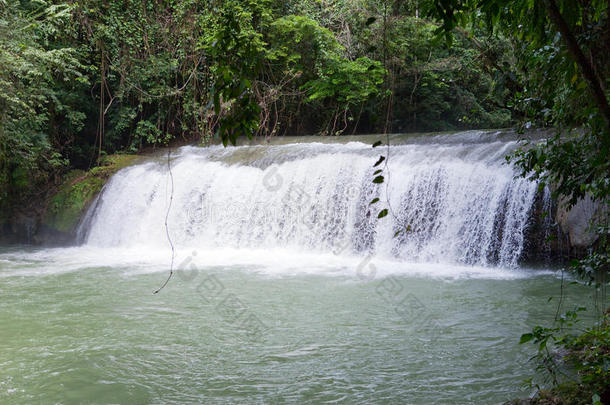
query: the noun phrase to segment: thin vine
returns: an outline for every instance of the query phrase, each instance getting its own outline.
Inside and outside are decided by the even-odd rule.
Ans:
[[[171,254],[170,271],[168,276],[164,283],[160,287],[152,293],[157,295],[169,282],[173,275],[174,271],[173,269],[175,256],[175,247],[171,238],[169,230],[168,221],[169,216],[171,209],[174,193],[174,185],[173,174],[171,168],[171,148],[168,149],[167,162],[168,172],[171,185],[171,189],[168,207],[166,213],[165,220],[164,225],[165,223],[166,236],[171,248]]]

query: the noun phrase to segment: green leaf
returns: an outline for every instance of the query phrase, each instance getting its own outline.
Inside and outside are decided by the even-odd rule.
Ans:
[[[373,175],[377,175],[381,173],[383,170],[381,169],[376,170],[373,174]]]
[[[385,159],[385,157],[384,156],[380,156],[378,160],[374,165],[373,167],[375,167],[381,164]]]
[[[519,343],[522,344],[531,341],[534,337],[535,336],[531,333],[526,333],[521,336],[520,341]]]
[[[379,146],[383,144],[382,143],[381,141],[379,141],[375,142],[372,146],[374,148]]]
[[[380,211],[378,215],[378,218],[382,218],[386,216],[387,216],[388,212],[388,209],[384,209]]]
[[[547,338],[543,339],[540,344],[538,350],[541,351],[545,349],[547,345],[548,340],[548,336]]]
[[[380,184],[384,182],[384,177],[380,175],[376,177],[375,177],[372,182],[376,184]]]
[[[379,198],[375,198],[368,204],[370,205],[374,204],[380,201],[380,199]]]

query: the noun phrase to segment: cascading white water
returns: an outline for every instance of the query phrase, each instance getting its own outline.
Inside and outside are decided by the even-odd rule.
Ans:
[[[276,248],[377,256],[407,261],[485,265],[516,266],[524,245],[524,234],[537,187],[536,183],[515,176],[515,170],[505,163],[504,156],[516,146],[516,141],[502,141],[497,135],[472,131],[466,133],[414,139],[406,144],[391,147],[387,166],[372,167],[380,155],[387,155],[387,148],[372,148],[369,144],[357,142],[342,144],[305,143],[229,148],[217,147],[203,148],[185,147],[174,153],[171,163],[174,186],[172,205],[168,220],[170,236],[177,247],[187,249],[224,247],[241,248]],[[113,177],[89,214],[84,240],[87,245],[106,247],[143,245],[166,249],[168,244],[164,223],[170,196],[169,175],[166,162],[159,160],[123,169]],[[373,184],[374,171],[383,167],[384,184]],[[386,218],[378,219],[377,214],[384,207],[391,212]],[[381,199],[376,205],[368,204],[375,198]]]

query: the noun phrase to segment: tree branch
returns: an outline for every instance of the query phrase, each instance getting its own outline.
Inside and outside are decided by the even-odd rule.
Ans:
[[[589,87],[596,103],[606,122],[606,125],[610,127],[610,107],[599,79],[592,66],[585,56],[576,39],[560,12],[555,0],[545,0],[546,7],[549,13],[549,17],[560,33],[570,53],[580,68],[583,76]]]

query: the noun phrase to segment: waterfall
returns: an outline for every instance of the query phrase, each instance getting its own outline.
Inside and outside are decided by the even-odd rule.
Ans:
[[[525,232],[537,188],[537,183],[516,176],[515,170],[503,157],[517,146],[516,141],[503,139],[499,134],[471,131],[460,134],[415,138],[399,145],[384,147],[372,148],[369,143],[351,142],[343,144],[314,142],[226,148],[219,146],[205,148],[183,147],[173,154],[171,164],[175,191],[168,221],[170,234],[177,247],[185,249],[232,247],[261,249],[278,248],[300,251],[334,253],[340,255],[375,255],[400,261],[467,264],[489,266],[516,267],[523,249]],[[166,160],[154,160],[126,168],[114,175],[92,208],[80,232],[86,245],[101,247],[125,247],[141,245],[162,249],[167,248],[164,220],[170,197]],[[383,168],[384,184],[373,184],[374,170]],[[372,167],[381,154],[387,157],[387,166]],[[377,219],[378,212],[385,207],[390,211],[386,218]],[[371,205],[373,198],[380,198],[378,203]]]

